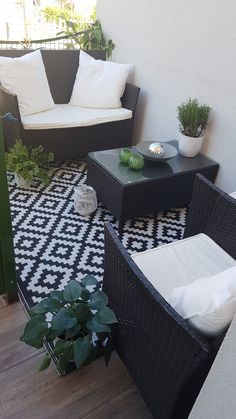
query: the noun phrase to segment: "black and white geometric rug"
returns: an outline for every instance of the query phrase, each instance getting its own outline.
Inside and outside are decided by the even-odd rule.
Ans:
[[[12,175],[9,176],[10,197],[17,275],[20,293],[28,307],[35,305],[51,291],[57,289],[62,290],[70,279],[79,279],[88,274],[94,275],[98,280],[102,280],[103,273],[104,229],[103,223],[108,220],[117,230],[117,221],[101,203],[95,213],[89,216],[81,216],[74,210],[73,201],[74,187],[86,182],[86,163],[82,161],[66,161],[61,167],[55,170],[53,178],[47,188],[35,182],[29,189],[17,188]],[[124,246],[131,254],[155,247],[159,245],[181,239],[185,223],[187,208],[175,208],[169,211],[161,211],[157,214],[126,221],[123,231],[122,240]]]

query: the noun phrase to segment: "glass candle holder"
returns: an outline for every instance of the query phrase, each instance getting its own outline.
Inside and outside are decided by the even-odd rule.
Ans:
[[[119,154],[120,161],[124,164],[128,164],[129,162],[129,160],[132,155],[132,151],[129,149],[125,148],[121,150]]]
[[[129,160],[129,165],[130,169],[135,170],[139,170],[143,168],[144,164],[144,160],[142,156],[134,154],[133,153]]]
[[[91,186],[83,185],[82,186],[76,187],[74,189],[74,207],[77,212],[81,215],[88,215],[94,212],[97,208],[97,199],[96,192]]]

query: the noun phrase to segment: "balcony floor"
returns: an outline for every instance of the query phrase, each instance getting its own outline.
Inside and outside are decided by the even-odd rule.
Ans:
[[[104,419],[108,418],[121,419],[150,419],[151,417],[139,393],[118,356],[114,352],[109,366],[106,370],[102,357],[91,365],[64,377],[59,378],[53,366],[40,373],[36,370],[44,351],[32,348],[20,342],[19,338],[26,322],[26,316],[20,303],[16,303],[0,310],[0,417],[6,419],[40,419],[53,418],[58,419],[67,417],[74,418]]]

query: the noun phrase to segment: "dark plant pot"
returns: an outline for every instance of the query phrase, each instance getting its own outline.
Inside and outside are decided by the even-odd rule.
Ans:
[[[45,341],[45,346],[47,350],[51,356],[59,376],[63,376],[68,374],[75,370],[76,369],[76,365],[74,361],[74,360],[69,361],[69,362],[67,366],[64,370],[63,372],[59,371],[57,367],[59,361],[58,357],[53,354],[54,344],[52,341]],[[104,355],[105,350],[101,343],[95,347],[95,352],[91,358],[90,358],[86,361],[84,363],[81,367],[88,365],[93,362],[93,361],[99,357]],[[64,339],[64,335],[62,335],[58,338],[63,339]]]

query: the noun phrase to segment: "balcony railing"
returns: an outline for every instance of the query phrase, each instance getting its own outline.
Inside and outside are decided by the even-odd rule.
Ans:
[[[71,48],[71,44],[73,43],[73,47],[75,49],[79,49],[79,44],[74,43],[73,42],[69,36],[65,35],[66,36],[59,36],[52,38],[43,39],[35,40],[12,41],[0,40],[0,50],[13,49],[37,49],[41,48],[52,49],[66,49]],[[73,36],[77,36],[81,35],[87,31],[81,31],[77,33]]]

